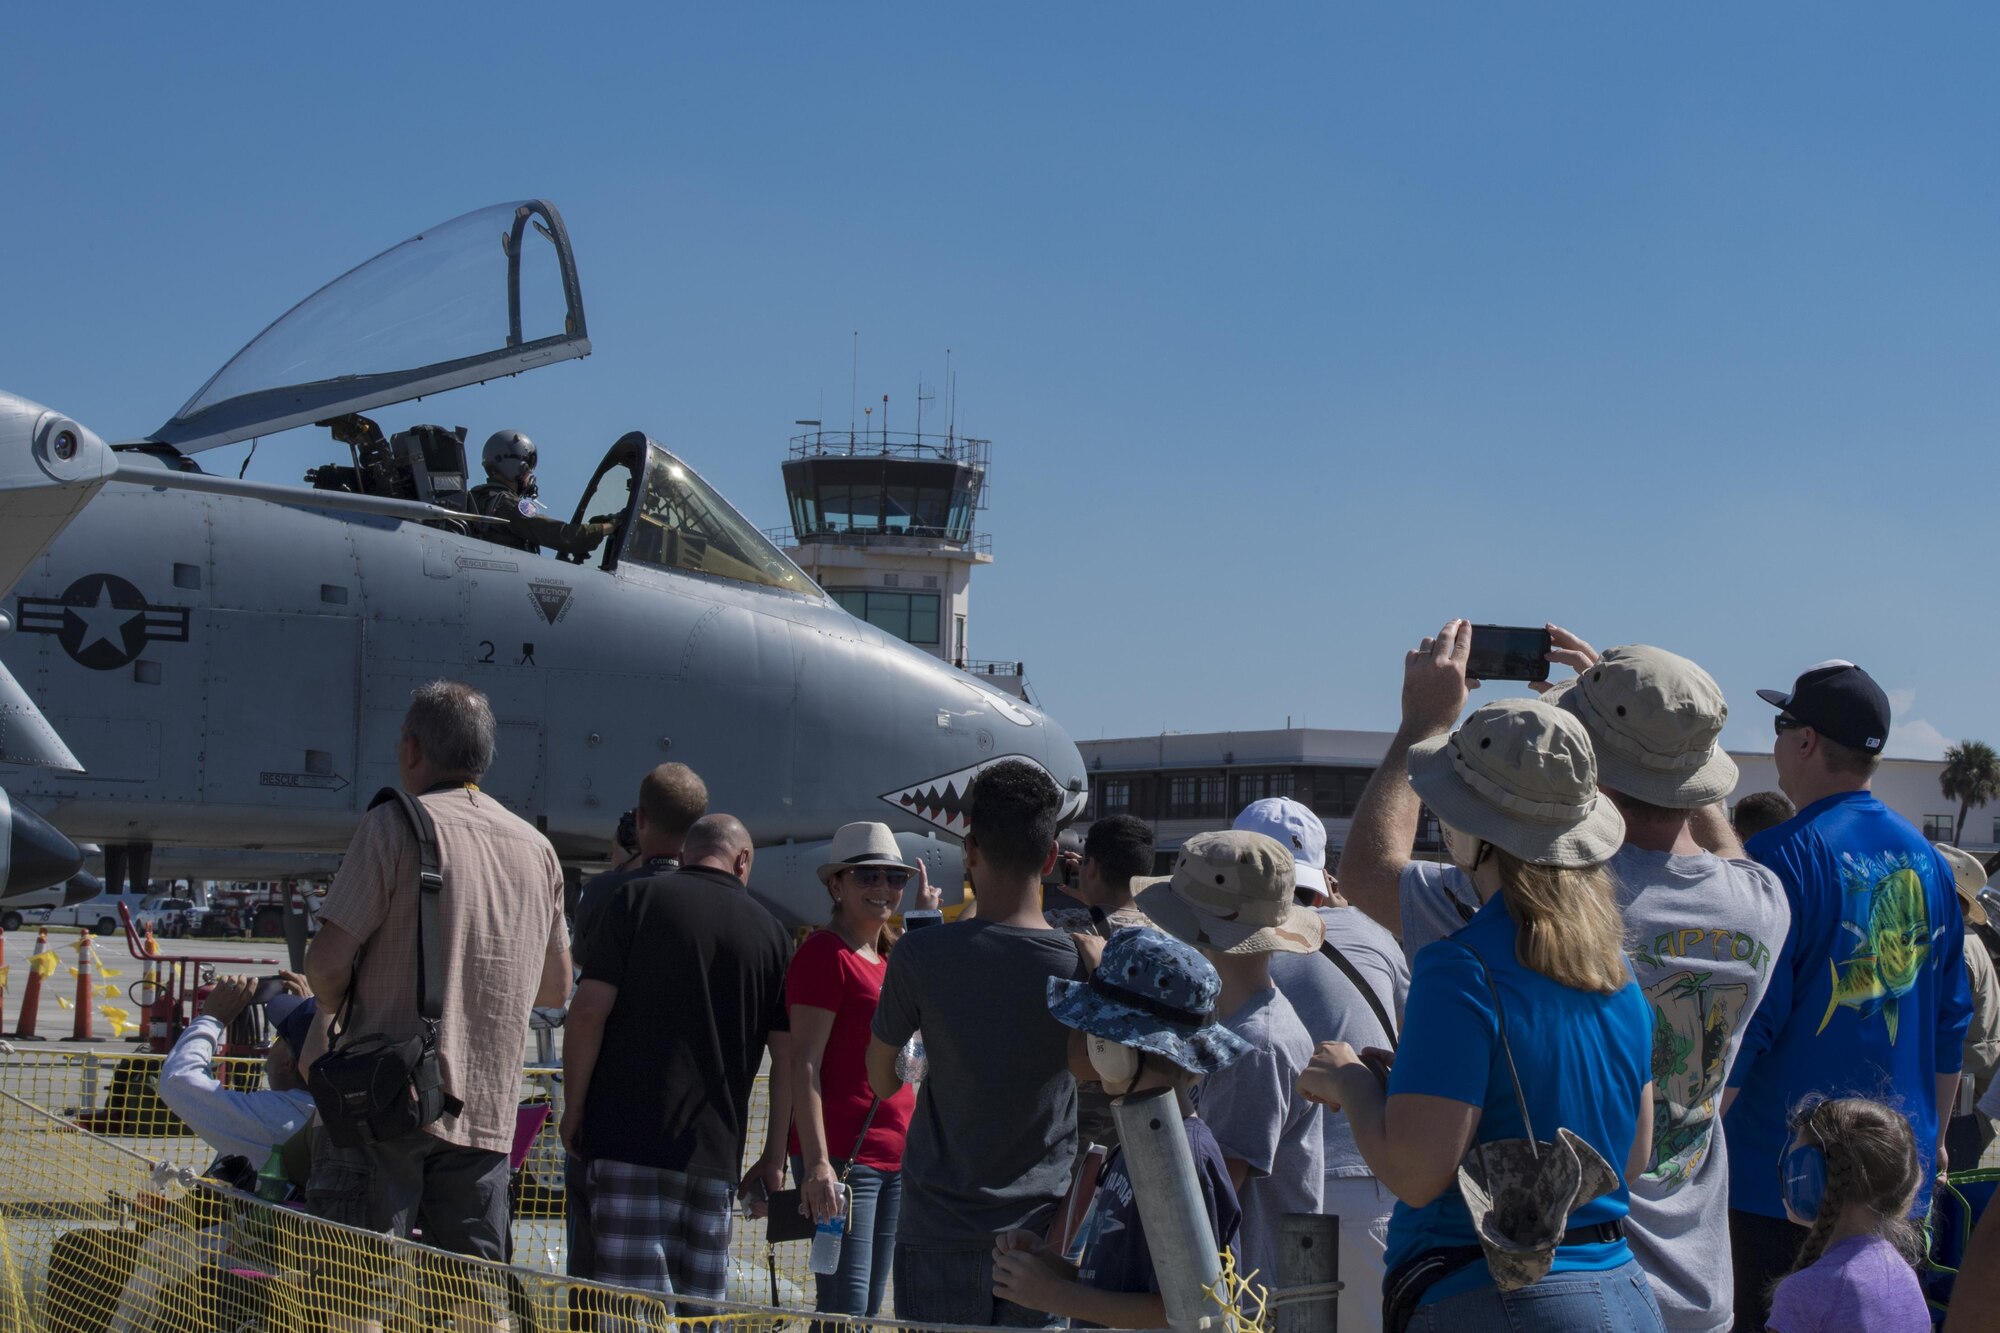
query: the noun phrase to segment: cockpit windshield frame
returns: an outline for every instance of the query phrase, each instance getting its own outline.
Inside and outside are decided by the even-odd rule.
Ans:
[[[603,509],[598,493],[611,472],[621,467],[634,479],[616,531],[607,543],[601,566],[609,572],[621,563],[721,579],[823,600],[824,595],[814,582],[688,465],[642,432],[633,431],[616,441],[591,477],[577,508],[574,523],[585,523],[588,510]]]
[[[554,204],[538,199],[491,206],[438,225],[360,264],[295,305],[225,363],[172,419],[148,438],[189,453],[419,397],[589,354],[590,349],[580,285],[566,228]],[[396,264],[415,262],[441,245],[484,245],[489,239],[505,256],[506,327],[493,327],[490,345],[474,352],[391,369],[345,371],[292,383],[264,384],[270,372],[246,373],[259,355],[282,361],[291,354],[310,364],[309,345],[295,350],[283,340],[310,336],[316,318],[348,317],[340,334],[357,347],[369,341],[369,300],[394,298],[392,285],[372,293],[367,285]],[[530,338],[524,311],[523,255],[539,236],[552,244],[564,306],[558,331]],[[434,316],[441,323],[454,312],[392,310],[380,337],[408,336],[408,328]],[[232,371],[248,382],[241,392],[217,398],[218,385],[228,385]],[[362,295],[352,312],[340,308],[339,301],[358,290]],[[488,218],[500,225],[497,236],[478,227]],[[492,304],[498,320],[497,295],[480,296]]]

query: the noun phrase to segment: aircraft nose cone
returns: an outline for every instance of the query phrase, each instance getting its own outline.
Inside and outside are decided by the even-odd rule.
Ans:
[[[26,893],[64,881],[80,869],[84,858],[77,846],[33,811],[15,805],[0,791],[0,834],[4,834],[7,854],[4,863],[4,877],[0,877],[0,898]]]

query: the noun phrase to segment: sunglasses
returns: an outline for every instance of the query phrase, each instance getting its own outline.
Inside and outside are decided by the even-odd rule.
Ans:
[[[887,886],[900,889],[906,885],[912,876],[910,871],[872,867],[857,867],[842,872],[853,883],[864,888]]]
[[[1773,719],[1774,731],[1775,736],[1783,736],[1787,731],[1809,727],[1808,723],[1784,713],[1780,713]]]

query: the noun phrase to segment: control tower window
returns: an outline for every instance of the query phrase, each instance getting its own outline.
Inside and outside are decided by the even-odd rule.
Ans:
[[[692,571],[809,594],[814,588],[806,576],[686,465],[656,446],[648,451],[642,494],[625,551],[627,560],[668,568]]]
[[[845,609],[855,616],[906,642],[926,646],[935,646],[939,641],[939,595],[934,593],[915,593],[866,589],[833,589],[828,593]]]

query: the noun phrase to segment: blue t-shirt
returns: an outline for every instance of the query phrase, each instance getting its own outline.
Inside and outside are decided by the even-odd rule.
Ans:
[[[1777,874],[1791,905],[1792,919],[1782,955],[1748,1029],[1729,1083],[1740,1091],[1725,1121],[1731,1162],[1731,1207],[1765,1216],[1783,1217],[1776,1169],[1789,1135],[1788,1115],[1806,1094],[1867,1097],[1891,1103],[1910,1120],[1924,1168],[1915,1215],[1927,1211],[1937,1135],[1936,1076],[1959,1072],[1971,1007],[1963,960],[1964,927],[1951,870],[1919,831],[1865,790],[1829,796],[1748,842],[1749,854]]]
[[[1095,1290],[1125,1293],[1159,1292],[1160,1288],[1122,1150],[1118,1148],[1107,1160],[1081,1232],[1082,1254],[1078,1267],[1078,1282]],[[1206,1124],[1196,1116],[1186,1116],[1183,1123],[1207,1217],[1218,1252],[1236,1244],[1240,1221],[1239,1205],[1220,1148]],[[1098,1327],[1079,1321],[1077,1326]]]
[[[1609,996],[1564,986],[1524,967],[1516,957],[1516,925],[1496,893],[1461,930],[1417,953],[1401,1037],[1388,1087],[1389,1096],[1422,1093],[1482,1107],[1475,1138],[1482,1143],[1527,1136],[1501,1045],[1492,994],[1470,944],[1484,961],[1503,1000],[1507,1033],[1537,1137],[1550,1142],[1565,1127],[1591,1145],[1620,1176],[1620,1187],[1571,1214],[1569,1228],[1607,1223],[1627,1216],[1624,1168],[1636,1138],[1640,1099],[1651,1078],[1653,1019],[1647,1000],[1634,980]],[[1468,1211],[1456,1183],[1423,1209],[1398,1202],[1390,1220],[1386,1258],[1389,1269],[1431,1248],[1478,1244]],[[1623,1241],[1557,1248],[1551,1271],[1604,1271],[1632,1260],[1631,1248]],[[1493,1283],[1483,1258],[1433,1286],[1423,1300],[1427,1304]]]

